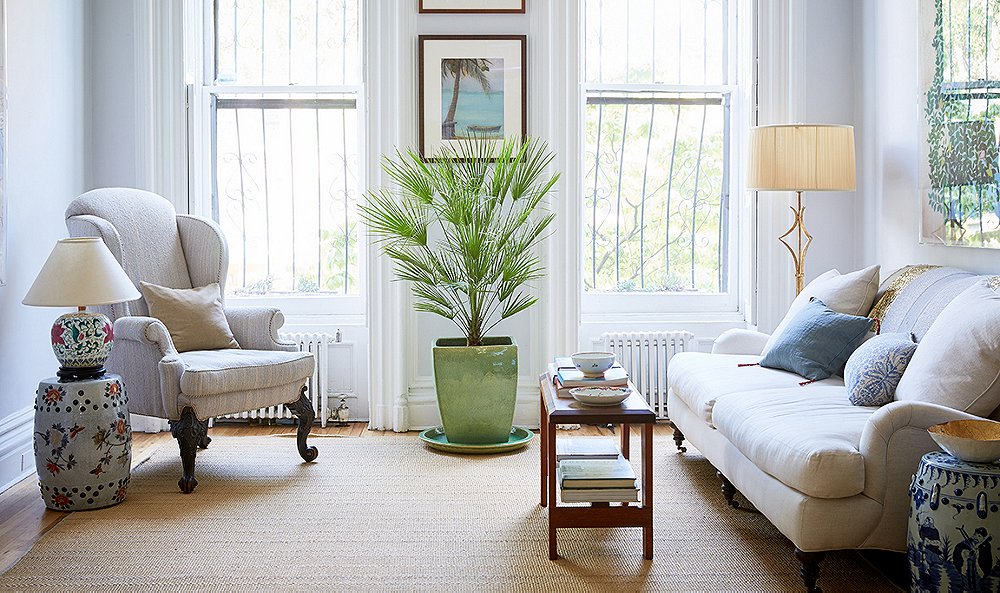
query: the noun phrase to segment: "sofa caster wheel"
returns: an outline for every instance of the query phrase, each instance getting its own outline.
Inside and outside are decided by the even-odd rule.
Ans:
[[[735,500],[735,495],[738,491],[732,483],[718,470],[716,473],[721,482],[721,491],[729,507],[736,509],[740,508],[740,503]]]

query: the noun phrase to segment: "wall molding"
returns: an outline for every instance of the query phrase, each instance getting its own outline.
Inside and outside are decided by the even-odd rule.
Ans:
[[[806,43],[805,35],[806,3],[790,2],[782,0],[758,0],[756,41],[757,63],[757,125],[795,122],[801,118],[804,98]],[[789,208],[795,194],[791,192],[756,192],[756,319],[756,323],[764,332],[773,329],[785,314],[794,296],[794,277],[789,256],[777,239],[791,224],[792,218]],[[767,299],[760,297],[761,288],[766,289]]]
[[[436,393],[433,377],[427,376],[419,376],[412,381],[407,398],[410,430],[422,430],[442,425],[437,405]],[[518,379],[514,424],[534,429],[539,427],[539,402],[540,392],[537,378],[521,376]]]
[[[365,148],[368,187],[383,185],[387,180],[380,168],[381,156],[395,147],[413,145],[416,137],[415,96],[416,50],[416,10],[398,8],[394,2],[365,2],[364,6],[366,27],[365,44],[366,105],[368,126],[368,142]],[[414,365],[407,351],[406,344],[414,342],[415,322],[406,285],[393,280],[393,264],[370,239],[366,239],[365,251],[368,259],[367,298],[366,303],[369,332],[369,384],[371,429],[402,432],[409,429],[407,379]]]
[[[544,298],[531,311],[532,336],[539,343],[531,349],[541,364],[557,355],[576,351],[580,336],[582,275],[579,257],[581,241],[581,193],[583,138],[583,107],[580,95],[580,19],[581,3],[576,0],[551,0],[546,2],[530,2],[528,11],[531,42],[529,48],[531,95],[536,98],[529,107],[529,132],[547,141],[555,156],[552,167],[561,174],[549,203],[550,210],[556,215],[551,235],[545,243],[541,256],[547,271],[539,286]]]
[[[185,2],[164,2],[157,0],[136,0],[134,10],[135,81],[136,187],[160,194],[170,200],[178,212],[189,212],[189,157],[187,99],[185,83],[184,42]]]
[[[33,407],[29,406],[4,418],[0,419],[0,493],[34,473],[33,438],[33,428],[34,416]]]

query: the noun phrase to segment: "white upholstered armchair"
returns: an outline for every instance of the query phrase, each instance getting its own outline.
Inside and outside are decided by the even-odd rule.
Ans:
[[[114,323],[115,345],[106,367],[124,378],[131,412],[170,420],[171,432],[178,442],[184,470],[178,487],[188,494],[198,485],[194,475],[196,450],[208,447],[207,420],[216,416],[284,404],[298,418],[298,452],[307,463],[315,459],[319,451],[305,443],[315,416],[306,392],[306,381],[314,369],[313,356],[279,340],[277,332],[285,320],[279,309],[268,307],[225,307],[225,316],[241,348],[178,352],[165,325],[151,316],[144,298],[101,308]],[[228,265],[228,247],[220,228],[212,221],[201,217],[176,214],[170,202],[157,194],[128,188],[102,188],[85,193],[72,202],[66,210],[66,224],[72,236],[100,236],[138,288],[140,281],[178,289],[206,286],[218,282],[223,294]]]

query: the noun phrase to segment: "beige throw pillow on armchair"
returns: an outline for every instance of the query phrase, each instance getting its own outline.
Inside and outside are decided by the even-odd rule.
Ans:
[[[233,335],[225,315],[221,300],[220,285],[216,282],[203,287],[188,289],[174,289],[140,281],[142,294],[146,300],[151,316],[160,320],[166,327],[178,352],[184,352],[196,350],[211,350],[241,347]]]

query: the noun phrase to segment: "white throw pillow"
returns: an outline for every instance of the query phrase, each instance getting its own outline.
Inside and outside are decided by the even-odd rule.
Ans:
[[[871,308],[879,286],[879,266],[875,265],[855,272],[842,275],[835,269],[822,274],[808,284],[793,302],[785,316],[772,333],[762,352],[767,353],[792,319],[808,304],[810,299],[814,296],[832,310],[839,313],[857,316],[867,315]]]
[[[980,416],[987,416],[1000,405],[1000,294],[989,287],[983,280],[973,285],[953,299],[936,318],[920,342],[896,389],[896,399],[902,401],[919,401],[938,404]]]

